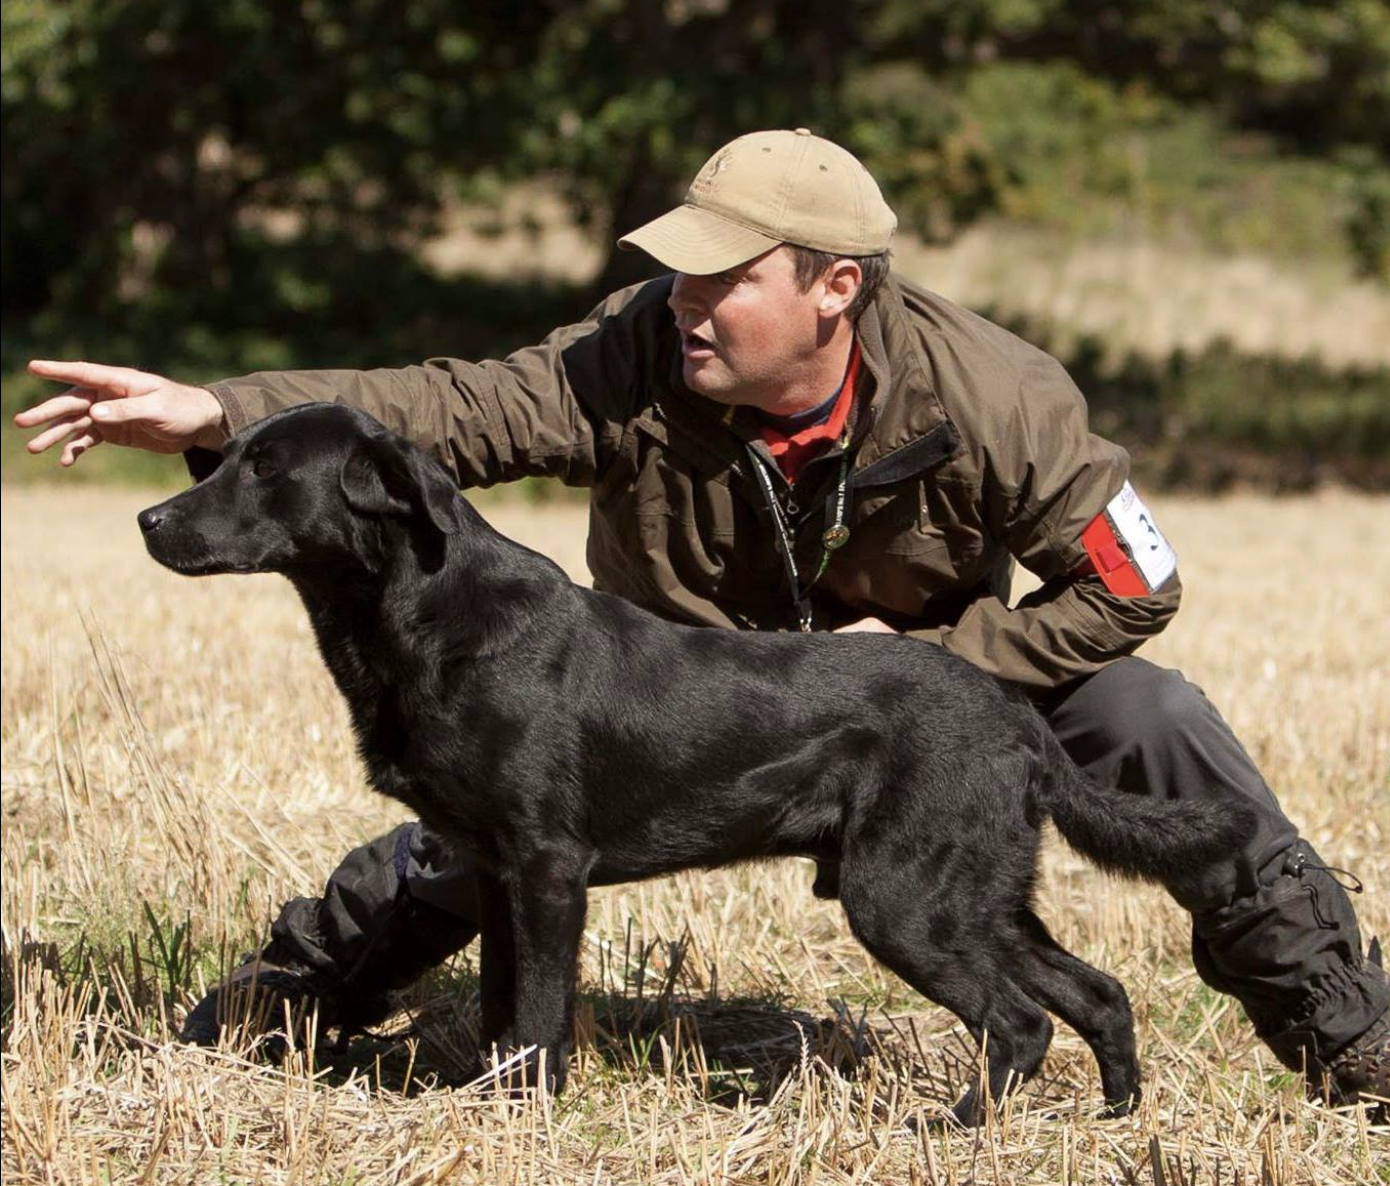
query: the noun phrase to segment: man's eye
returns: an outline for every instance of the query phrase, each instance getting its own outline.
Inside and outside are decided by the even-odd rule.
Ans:
[[[254,460],[251,467],[253,474],[259,478],[267,478],[273,476],[277,471],[276,467],[272,461],[262,457]]]

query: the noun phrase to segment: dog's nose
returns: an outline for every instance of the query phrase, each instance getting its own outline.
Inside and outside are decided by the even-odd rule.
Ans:
[[[164,516],[160,508],[156,507],[144,510],[138,514],[137,520],[141,530],[144,534],[149,534],[157,530],[163,521]]]

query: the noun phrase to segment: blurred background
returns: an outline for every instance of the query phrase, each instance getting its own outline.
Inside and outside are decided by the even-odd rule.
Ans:
[[[28,459],[7,415],[44,391],[21,370],[28,356],[78,357],[139,366],[196,382],[260,368],[395,365],[435,355],[495,357],[585,313],[602,292],[643,277],[644,258],[611,250],[613,238],[678,201],[691,174],[720,143],[754,128],[805,126],[843,143],[868,163],[900,215],[897,268],[1021,333],[1063,359],[1091,400],[1097,429],[1129,446],[1146,481],[1176,488],[1301,490],[1329,482],[1390,490],[1390,7],[1382,0],[569,0],[526,3],[430,0],[4,0],[0,84],[3,107],[3,477],[9,482],[56,476],[52,458]],[[179,481],[178,462],[99,449],[72,476]]]

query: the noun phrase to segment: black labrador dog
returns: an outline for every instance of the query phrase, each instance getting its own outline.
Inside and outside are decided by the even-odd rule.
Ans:
[[[1108,1111],[1121,1115],[1138,1098],[1140,1077],[1129,1005],[1122,985],[1059,946],[1030,906],[1042,823],[1050,816],[1071,845],[1111,871],[1169,881],[1217,856],[1247,825],[1239,813],[1106,791],[1081,774],[1025,698],[940,648],[902,636],[731,632],[671,624],[614,597],[573,585],[553,562],[498,535],[460,495],[446,470],[366,414],[340,405],[308,405],[272,415],[228,443],[221,466],[203,482],[138,516],[153,558],[181,574],[281,572],[301,593],[325,661],[347,701],[371,783],[477,859],[484,1047],[529,1051],[526,1078],[563,1086],[587,887],[764,857],[802,854],[839,867],[838,892],[854,933],[874,956],[987,1042],[986,1074],[955,1107],[958,1120],[978,1124],[987,1100],[1035,1073],[1050,1042],[1052,1012],[1080,1032],[1098,1058]]]

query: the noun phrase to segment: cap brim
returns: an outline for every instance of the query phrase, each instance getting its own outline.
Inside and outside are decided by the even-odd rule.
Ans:
[[[778,246],[781,240],[748,228],[705,210],[683,204],[618,240],[619,248],[642,250],[673,270],[692,275],[709,275],[737,266]]]

